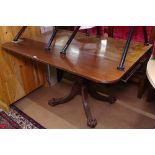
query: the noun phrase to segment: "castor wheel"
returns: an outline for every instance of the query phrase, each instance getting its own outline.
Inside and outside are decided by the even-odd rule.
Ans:
[[[95,128],[97,124],[97,120],[95,119],[88,119],[87,121],[87,125],[91,128]]]
[[[115,103],[117,99],[115,98],[117,97],[111,96],[109,98],[109,103],[111,104]]]

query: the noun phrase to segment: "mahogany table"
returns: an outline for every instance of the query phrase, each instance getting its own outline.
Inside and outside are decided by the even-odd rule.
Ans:
[[[124,66],[125,66],[125,70],[118,70],[117,67],[120,61],[125,42],[125,40],[122,40],[110,38],[98,38],[91,36],[86,36],[78,33],[68,48],[66,55],[59,54],[61,51],[69,37],[72,32],[66,31],[59,31],[51,47],[50,51],[45,51],[46,43],[50,36],[50,32],[44,35],[33,40],[23,38],[23,40],[17,43],[11,42],[6,43],[1,46],[8,51],[17,53],[27,57],[55,67],[71,73],[77,76],[77,80],[74,84],[69,95],[58,99],[54,98],[49,100],[49,104],[53,106],[67,102],[75,97],[79,92],[82,96],[82,101],[87,119],[87,124],[91,127],[95,127],[97,123],[96,119],[92,116],[90,108],[88,101],[88,93],[93,97],[100,100],[105,101],[112,103],[116,101],[115,97],[108,95],[104,96],[99,93],[91,87],[90,83],[93,82],[102,84],[106,84],[115,83],[121,80],[126,81],[132,76],[141,65],[145,61],[149,59],[152,49],[152,45],[145,46],[143,43],[131,42],[126,59]]]

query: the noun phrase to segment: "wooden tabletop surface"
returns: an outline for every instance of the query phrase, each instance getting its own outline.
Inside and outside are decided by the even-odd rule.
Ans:
[[[97,38],[92,36],[88,37],[79,33],[68,48],[66,56],[60,56],[60,52],[67,40],[70,35],[70,31],[59,31],[56,38],[51,47],[50,52],[44,51],[45,46],[49,39],[51,33],[47,33],[41,36],[36,37],[32,39],[23,38],[23,41],[18,43],[8,42],[2,45],[3,48],[9,51],[14,52],[19,54],[44,63],[49,64],[55,67],[80,76],[99,83],[113,83],[119,81],[132,66],[152,47],[152,45],[146,46],[142,43],[131,42],[130,46],[125,63],[125,71],[120,71],[116,69],[120,61],[121,56],[123,48],[125,44],[124,40],[115,39],[111,38]]]

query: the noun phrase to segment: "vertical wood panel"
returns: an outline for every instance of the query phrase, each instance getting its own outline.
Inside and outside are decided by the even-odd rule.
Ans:
[[[37,88],[44,84],[45,80],[44,79],[44,73],[42,64],[39,63],[15,54],[2,50],[0,46],[0,108],[7,109],[8,106]],[[1,26],[0,29],[0,45],[5,42],[10,41],[12,40],[20,28],[21,27],[15,26],[17,27],[11,27]],[[40,29],[40,27],[28,27],[24,33],[23,32],[23,37],[25,37],[30,38],[41,34]]]

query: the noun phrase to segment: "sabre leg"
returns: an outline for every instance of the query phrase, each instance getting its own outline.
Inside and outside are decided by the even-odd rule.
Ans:
[[[147,46],[149,45],[148,38],[147,29],[146,31],[146,26],[142,26],[144,38],[144,45]]]
[[[70,37],[63,49],[62,48],[61,54],[66,54],[66,51],[68,47],[72,41],[79,30],[80,28],[80,26],[77,26]]]
[[[130,44],[133,34],[134,30],[134,26],[131,26],[130,31],[129,31],[127,40],[125,46],[123,50],[122,56],[120,62],[120,63],[117,68],[119,70],[123,71],[124,69],[124,65],[128,50]]]
[[[51,45],[56,35],[58,30],[56,26],[55,25],[53,32],[49,41],[46,47],[45,46],[45,50],[50,50]]]
[[[52,106],[57,106],[55,105],[63,104],[73,99],[76,95],[80,93],[80,90],[81,88],[78,82],[75,82],[74,85],[73,85],[71,90],[69,94],[66,96],[59,98],[53,98],[48,101],[48,104]]]
[[[17,42],[20,37],[27,27],[28,26],[22,26],[22,27],[17,34],[13,40],[15,42]]]
[[[94,128],[97,124],[97,121],[92,115],[89,103],[88,102],[88,95],[87,88],[84,84],[81,89],[82,101],[83,105],[87,120],[87,124],[90,128]]]

